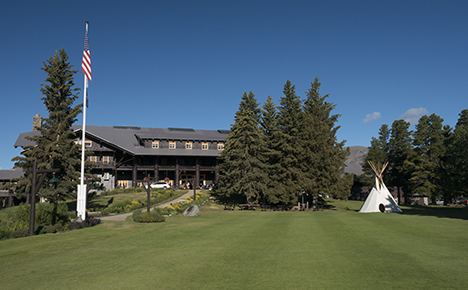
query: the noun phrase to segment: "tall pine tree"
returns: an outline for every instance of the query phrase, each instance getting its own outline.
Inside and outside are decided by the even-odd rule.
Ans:
[[[277,129],[274,133],[274,138],[272,162],[274,166],[270,170],[271,186],[272,190],[269,196],[269,202],[273,204],[295,204],[298,196],[303,190],[304,183],[303,182],[304,177],[301,167],[303,145],[299,136],[302,129],[303,112],[302,111],[302,102],[295,92],[295,86],[288,80],[284,86],[283,92],[284,96],[280,99],[280,105],[278,108]]]
[[[235,119],[235,123],[232,125],[230,134],[228,135],[225,147],[219,158],[221,162],[220,166],[222,169],[219,180],[219,188],[213,193],[221,203],[229,203],[239,204],[248,203],[262,203],[265,199],[264,195],[268,181],[268,176],[265,170],[265,163],[264,150],[265,146],[259,126],[260,111],[257,101],[251,91],[249,94],[245,93],[239,106],[239,110],[236,114]]]
[[[444,202],[446,203],[450,200],[457,198],[460,196],[468,196],[468,178],[467,174],[468,170],[468,110],[464,109],[459,115],[459,118],[454,130],[446,139],[446,157],[444,158],[443,165],[444,178],[442,179]]]
[[[391,135],[388,144],[388,156],[390,179],[388,185],[397,187],[398,193],[398,203],[403,203],[400,199],[403,191],[407,195],[409,188],[409,181],[411,176],[409,160],[412,150],[412,144],[411,129],[409,131],[410,123],[403,120],[397,120],[392,123]]]
[[[269,95],[267,99],[262,108],[261,114],[261,118],[260,127],[262,130],[263,139],[265,143],[264,151],[265,157],[265,168],[266,172],[271,172],[275,166],[278,154],[274,149],[275,137],[275,133],[277,126],[277,114],[278,114],[276,106],[273,101],[272,97]],[[270,202],[270,195],[274,195],[274,189],[271,182],[267,181],[266,184],[265,199],[265,203]]]
[[[411,181],[414,193],[418,193],[424,195],[428,195],[432,200],[434,205],[436,197],[442,193],[440,189],[442,174],[441,162],[446,150],[444,143],[444,136],[445,132],[443,128],[443,119],[433,113],[431,116],[422,116],[416,126],[413,142],[414,149],[411,161],[412,170]]]
[[[80,147],[74,143],[75,135],[71,128],[81,110],[81,104],[73,107],[73,103],[78,97],[76,92],[80,89],[74,87],[73,75],[77,72],[68,61],[68,56],[63,48],[46,61],[42,69],[47,73],[46,84],[42,84],[41,92],[43,96],[41,99],[49,113],[49,117],[43,120],[42,126],[39,130],[41,134],[37,136],[28,138],[35,143],[35,146],[27,146],[21,154],[25,155],[16,157],[11,160],[16,161],[15,166],[23,168],[26,173],[25,177],[17,182],[17,192],[29,193],[31,186],[31,175],[29,171],[36,160],[38,169],[59,169],[55,176],[59,181],[56,187],[49,186],[45,182],[39,191],[42,196],[55,203],[59,200],[72,195],[71,193],[76,190],[76,186],[80,176]]]
[[[303,159],[301,163],[305,178],[304,177],[303,188],[314,197],[318,198],[321,193],[325,193],[335,197],[346,199],[350,195],[350,191],[353,181],[351,177],[344,177],[344,164],[349,153],[349,149],[344,149],[345,141],[338,142],[336,134],[340,126],[335,126],[340,115],[331,113],[336,108],[336,104],[327,101],[328,95],[321,96],[319,92],[321,84],[318,78],[315,79],[311,84],[311,88],[306,92],[307,98],[304,104],[304,111],[302,131],[300,135],[302,140],[303,148]]]

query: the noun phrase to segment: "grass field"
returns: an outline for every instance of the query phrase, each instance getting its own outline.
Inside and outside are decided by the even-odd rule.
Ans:
[[[468,262],[468,213],[466,208],[422,208],[402,207],[404,214],[362,214],[357,212],[362,202],[346,201],[330,201],[331,209],[320,212],[290,212],[224,211],[218,205],[208,204],[201,208],[201,215],[196,217],[173,216],[158,224],[137,224],[126,222],[105,222],[95,227],[58,234],[50,234],[0,242],[1,289],[154,289],[466,289]]]

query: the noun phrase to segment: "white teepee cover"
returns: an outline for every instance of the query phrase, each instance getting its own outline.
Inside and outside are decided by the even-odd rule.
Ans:
[[[376,177],[376,182],[370,193],[361,208],[359,212],[380,212],[379,208],[382,203],[385,208],[385,212],[401,212],[401,210],[396,202],[384,184],[380,187]]]
[[[401,210],[396,202],[393,197],[388,190],[383,181],[382,175],[388,163],[388,162],[383,165],[383,167],[378,166],[376,167],[373,163],[369,161],[369,163],[374,171],[376,175],[375,184],[359,212],[381,212],[382,205],[384,212],[401,212]]]

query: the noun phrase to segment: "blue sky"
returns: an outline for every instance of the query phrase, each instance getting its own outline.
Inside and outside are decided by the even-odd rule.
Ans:
[[[48,116],[39,91],[47,75],[39,68],[57,50],[65,48],[71,62],[79,72],[75,76],[76,87],[83,88],[83,74],[80,70],[85,30],[85,21],[89,21],[89,34],[93,79],[89,86],[89,107],[87,113],[87,124],[106,126],[178,127],[200,129],[229,129],[243,93],[253,91],[261,105],[270,94],[278,105],[284,84],[288,80],[295,84],[297,94],[303,97],[316,76],[322,82],[321,95],[330,94],[329,100],[337,105],[333,113],[340,114],[338,138],[350,146],[358,145],[369,146],[371,137],[377,136],[380,126],[402,118],[416,122],[421,115],[434,113],[445,119],[444,124],[455,126],[459,112],[468,107],[468,1],[413,1],[409,0],[373,1],[330,0],[324,1],[242,1],[3,1],[0,8],[1,43],[0,78],[1,110],[0,169],[13,168],[12,158],[20,154],[13,146],[19,134],[32,130],[33,115]],[[76,124],[82,124],[81,114]]]

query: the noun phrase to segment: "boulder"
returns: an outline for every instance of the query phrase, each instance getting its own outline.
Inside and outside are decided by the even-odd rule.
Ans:
[[[184,211],[183,215],[186,216],[197,216],[199,213],[199,209],[197,205],[192,205]]]

